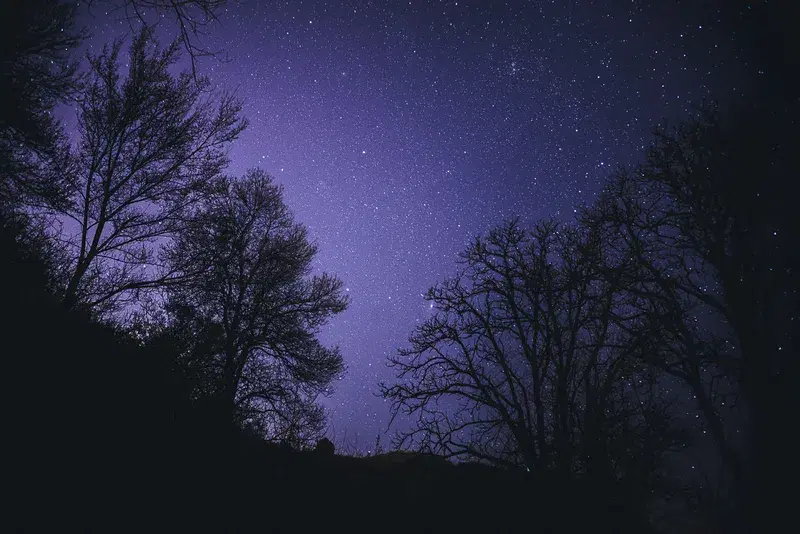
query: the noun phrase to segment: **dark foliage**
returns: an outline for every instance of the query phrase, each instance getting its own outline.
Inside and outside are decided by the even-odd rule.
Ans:
[[[335,447],[333,443],[327,438],[321,438],[317,443],[314,449],[317,453],[328,456],[332,456],[335,452]]]
[[[85,35],[74,27],[75,7],[73,3],[54,0],[9,0],[0,4],[0,97],[3,103],[0,109],[0,203],[7,205],[61,203],[64,199],[65,177],[54,168],[63,165],[65,159],[64,136],[60,125],[52,114],[54,106],[70,99],[78,88],[77,63],[71,57],[71,51]]]
[[[166,323],[161,335],[181,340],[181,364],[195,380],[194,398],[216,397],[226,403],[231,416],[275,440],[287,441],[295,445],[314,443],[323,430],[324,413],[314,399],[329,390],[331,383],[343,370],[342,357],[337,348],[324,347],[316,337],[319,329],[331,316],[344,310],[347,304],[339,279],[326,274],[310,276],[311,264],[317,248],[308,240],[306,228],[295,222],[282,197],[282,190],[261,170],[252,170],[240,179],[229,178],[219,182],[217,193],[207,197],[191,222],[178,236],[165,255],[170,270],[185,278],[185,283],[167,288]]]

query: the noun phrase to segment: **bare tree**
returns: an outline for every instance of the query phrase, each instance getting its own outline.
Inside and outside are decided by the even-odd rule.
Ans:
[[[616,323],[628,333],[630,340],[643,348],[638,354],[644,363],[680,381],[692,394],[725,466],[735,476],[739,473],[741,465],[739,454],[731,442],[731,430],[726,428],[722,412],[736,404],[737,390],[735,377],[740,363],[733,346],[729,341],[730,331],[721,323],[714,320],[713,314],[721,303],[713,280],[703,263],[681,243],[686,237],[670,226],[672,204],[669,197],[659,194],[646,194],[635,173],[624,169],[618,172],[594,206],[582,212],[583,222],[603,229],[605,245],[629,259],[630,267],[624,281],[628,314],[640,317],[635,323],[622,319]]]
[[[721,457],[738,481],[739,490],[751,494],[746,500],[754,503],[774,485],[784,468],[777,464],[792,452],[778,449],[791,441],[783,431],[793,403],[791,381],[797,372],[796,327],[799,291],[796,274],[797,267],[798,213],[784,187],[793,165],[792,145],[798,134],[791,107],[776,109],[758,103],[722,114],[715,106],[701,106],[696,115],[672,130],[660,127],[643,165],[616,174],[595,214],[617,230],[617,242],[639,263],[640,279],[631,286],[652,319],[650,329],[642,337],[660,338],[663,350],[654,353],[652,362],[685,382],[692,390],[717,445]],[[746,460],[729,439],[734,427],[720,414],[724,396],[740,392],[746,403],[750,445]]]
[[[309,448],[324,434],[326,422],[326,413],[322,405],[317,402],[321,390],[302,383],[284,365],[256,357],[249,360],[242,373],[238,388],[235,413],[236,424],[254,430],[258,435],[273,441],[288,444],[297,449]]]
[[[88,85],[81,99],[78,132],[80,137],[74,157],[72,203],[57,212],[77,227],[77,232],[62,232],[61,236],[71,253],[64,298],[67,308],[79,304],[95,311],[109,310],[134,291],[159,286],[174,280],[174,274],[155,265],[157,242],[172,236],[182,227],[193,206],[204,197],[214,180],[227,163],[226,147],[247,125],[239,116],[241,104],[230,95],[222,95],[217,104],[207,82],[195,83],[187,72],[174,77],[168,70],[178,58],[178,44],[159,50],[144,30],[132,42],[127,63],[127,77],[121,80],[118,59],[122,43],[118,41],[91,58]]]
[[[735,333],[742,361],[735,375],[752,402],[759,402],[755,397],[775,391],[776,381],[784,380],[792,342],[791,322],[796,315],[798,293],[793,271],[796,259],[789,244],[797,239],[797,213],[784,191],[786,176],[793,164],[788,140],[782,136],[795,130],[785,124],[793,118],[767,108],[735,109],[723,116],[714,105],[699,108],[697,115],[672,130],[657,128],[655,142],[648,151],[645,164],[626,177],[625,191],[619,191],[634,201],[653,204],[649,228],[657,224],[660,230],[654,237],[675,263],[671,276],[680,281],[680,289],[719,314]]]
[[[599,477],[623,476],[631,468],[618,461],[620,450],[627,450],[628,458],[635,457],[637,451],[657,456],[670,446],[656,381],[644,381],[648,374],[628,353],[637,350],[615,324],[621,289],[619,282],[601,278],[595,269],[603,252],[599,236],[584,228],[561,226],[551,221],[539,222],[531,233],[523,230],[513,221],[478,239],[461,255],[462,268],[456,277],[432,288],[428,294],[438,313],[417,329],[410,339],[411,346],[389,361],[398,371],[398,382],[381,386],[384,396],[392,400],[394,416],[402,412],[413,418],[411,429],[399,432],[396,445],[426,449],[450,457],[488,461],[497,465],[538,470],[555,469],[565,474],[584,472]],[[620,440],[654,437],[639,449]],[[616,268],[620,279],[627,266],[624,262]],[[643,403],[648,394],[653,402]]]
[[[341,281],[327,274],[310,276],[311,264],[317,248],[308,240],[306,229],[295,221],[282,199],[282,190],[261,170],[251,170],[241,179],[226,179],[220,191],[206,201],[190,225],[182,230],[166,255],[172,272],[192,275],[184,284],[168,288],[168,312],[174,324],[203,346],[196,353],[197,366],[207,369],[213,395],[220,401],[227,415],[261,422],[269,437],[305,441],[319,438],[324,417],[315,400],[343,370],[342,358],[337,348],[325,348],[316,338],[317,331],[331,316],[344,310],[348,301],[341,293]]]
[[[211,56],[216,56],[217,52],[209,50],[202,42],[207,35],[208,27],[219,20],[218,16],[229,0],[87,0],[90,14],[94,5],[104,5],[114,11],[121,12],[132,25],[136,22],[152,27],[164,19],[170,20],[177,24],[178,34],[178,39],[191,61],[191,68],[193,76],[197,77],[197,61],[200,57]]]

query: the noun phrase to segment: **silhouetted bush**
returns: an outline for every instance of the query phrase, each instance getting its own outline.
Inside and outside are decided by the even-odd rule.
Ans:
[[[333,443],[327,438],[324,437],[317,441],[314,451],[320,454],[326,456],[330,456],[334,455],[335,451],[335,447]]]

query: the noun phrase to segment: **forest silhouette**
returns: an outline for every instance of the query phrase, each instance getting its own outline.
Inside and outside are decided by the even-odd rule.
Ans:
[[[409,344],[388,359],[397,379],[375,386],[390,404],[397,431],[389,451],[346,456],[325,435],[327,418],[319,400],[345,371],[346,354],[319,341],[319,329],[349,305],[339,278],[311,271],[317,249],[271,176],[257,167],[237,177],[226,174],[228,148],[248,125],[238,98],[211,87],[193,60],[203,54],[201,27],[184,24],[176,42],[160,45],[146,25],[130,39],[114,41],[80,67],[72,52],[86,36],[75,24],[76,6],[54,0],[9,1],[0,12],[2,55],[0,142],[0,260],[5,281],[3,315],[9,475],[21,532],[43,530],[45,524],[113,531],[144,525],[159,529],[305,531],[316,529],[456,531],[767,532],[788,513],[793,456],[789,435],[795,402],[789,380],[796,375],[798,220],[795,200],[787,192],[797,139],[795,89],[767,75],[752,101],[733,107],[701,102],[679,125],[657,127],[640,164],[619,164],[594,202],[578,207],[574,221],[542,220],[527,228],[514,218],[472,240],[453,265],[453,275],[427,292],[434,313],[409,334]],[[125,0],[134,18],[153,9],[190,22],[195,9],[216,17],[221,1]],[[701,432],[710,434],[717,477],[701,484],[687,475],[686,454]],[[759,4],[742,24],[759,46],[769,44],[764,24],[774,16]],[[51,112],[65,102],[78,108],[73,142]],[[173,68],[182,53],[191,56],[191,70],[176,74]],[[687,397],[703,423],[685,420]],[[773,54],[759,60],[780,69]]]

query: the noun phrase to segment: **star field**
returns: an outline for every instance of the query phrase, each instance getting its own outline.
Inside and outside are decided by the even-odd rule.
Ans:
[[[662,119],[680,120],[703,98],[729,99],[744,94],[747,64],[735,51],[733,39],[715,12],[695,9],[695,2],[510,2],[498,5],[481,2],[248,2],[230,6],[203,41],[208,49],[225,51],[219,59],[203,58],[198,67],[217,87],[237,92],[251,125],[230,152],[232,175],[259,165],[285,187],[285,200],[319,245],[318,267],[343,279],[352,305],[321,332],[324,342],[341,346],[348,370],[324,404],[328,407],[333,441],[346,439],[367,447],[387,428],[389,407],[376,394],[378,381],[392,379],[385,360],[432,311],[422,296],[429,286],[454,273],[456,256],[470,239],[513,215],[529,222],[548,215],[569,219],[576,205],[593,200],[605,177],[618,165],[635,162],[648,140],[651,127]],[[94,48],[127,27],[111,14],[91,20]]]

